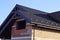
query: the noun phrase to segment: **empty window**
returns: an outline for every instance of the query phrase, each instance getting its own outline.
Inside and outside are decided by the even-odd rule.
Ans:
[[[25,29],[26,25],[26,21],[24,20],[20,21],[17,21],[17,30],[24,29]]]

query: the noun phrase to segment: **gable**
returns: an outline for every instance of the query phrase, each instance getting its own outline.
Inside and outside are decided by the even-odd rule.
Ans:
[[[13,20],[15,17],[20,16],[25,19],[28,22],[32,24],[37,24],[38,27],[48,28],[48,29],[60,30],[60,24],[54,21],[52,21],[51,19],[48,19],[50,17],[46,16],[48,13],[45,12],[42,12],[42,11],[38,11],[39,10],[31,9],[32,8],[25,7],[20,5],[16,5],[10,14],[8,16],[2,24],[0,28],[0,36],[2,34],[3,36],[5,35],[3,35],[4,34],[4,32],[7,32],[5,31],[8,27],[10,27],[10,29],[8,29],[7,31],[11,30],[11,26],[13,25],[14,22],[15,22],[15,20]],[[12,24],[11,24],[12,21]],[[48,18],[47,17],[48,17]],[[10,26],[9,26],[10,25]]]

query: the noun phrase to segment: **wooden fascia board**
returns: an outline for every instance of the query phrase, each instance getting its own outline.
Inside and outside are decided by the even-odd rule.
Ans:
[[[19,19],[15,21],[21,21],[25,19]]]
[[[60,30],[60,27],[58,26],[54,26],[45,24],[34,22],[31,23],[33,24],[37,24],[37,27],[42,27],[51,29]]]
[[[13,19],[16,14],[16,12],[11,18],[5,25],[0,32],[0,36],[3,31],[4,31],[7,26]]]

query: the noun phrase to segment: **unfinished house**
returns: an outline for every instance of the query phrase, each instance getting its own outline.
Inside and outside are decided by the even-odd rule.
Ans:
[[[19,5],[16,5],[8,16],[2,24],[0,28],[0,38],[3,40],[8,40],[6,39],[13,40],[60,40],[60,11],[51,13],[49,13],[37,10],[23,6]]]

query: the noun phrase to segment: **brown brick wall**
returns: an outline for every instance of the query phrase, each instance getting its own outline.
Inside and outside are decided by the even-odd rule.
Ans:
[[[15,23],[12,27],[11,36],[15,36],[26,35],[30,35],[31,36],[32,31],[31,33],[32,30],[32,26],[28,23],[26,23],[26,28],[21,30],[16,30],[16,25]]]

